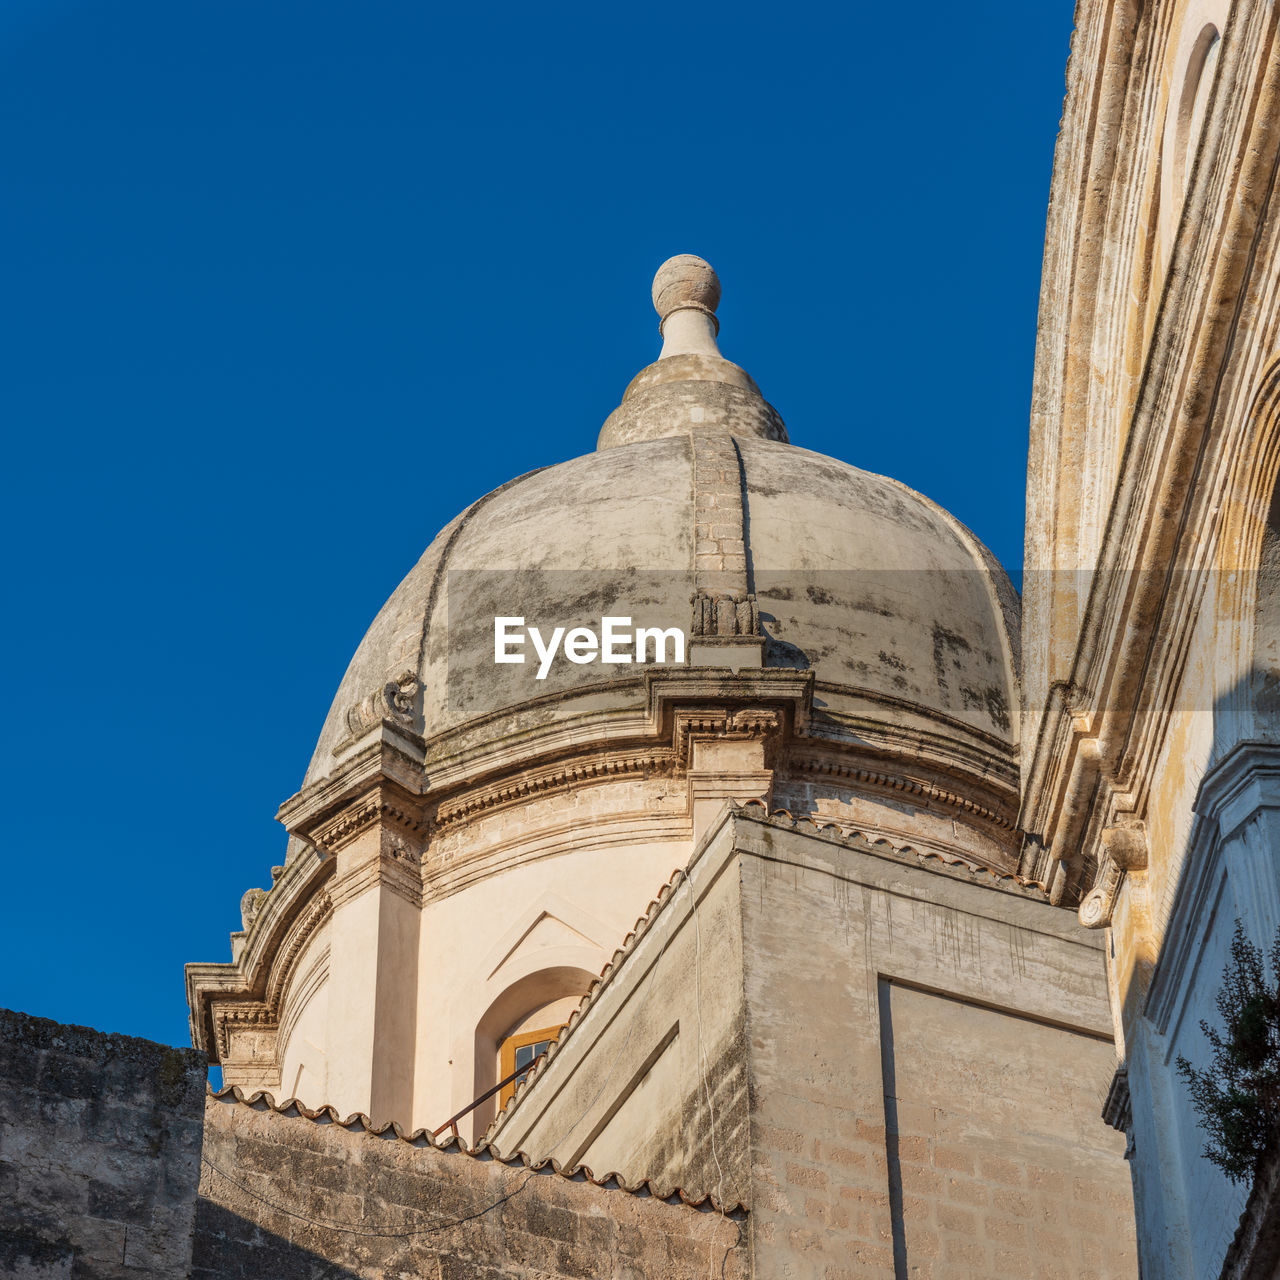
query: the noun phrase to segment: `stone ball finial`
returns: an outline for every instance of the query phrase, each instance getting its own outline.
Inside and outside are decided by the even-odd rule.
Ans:
[[[682,254],[668,259],[658,270],[653,281],[652,294],[653,304],[663,323],[676,311],[687,309],[698,310],[713,318],[721,296],[720,281],[710,264],[696,255]]]

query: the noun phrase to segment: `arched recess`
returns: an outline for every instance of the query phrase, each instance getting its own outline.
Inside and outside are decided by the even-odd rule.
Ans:
[[[562,1025],[598,975],[573,965],[557,965],[530,972],[509,985],[492,1002],[480,1017],[474,1032],[474,1096],[478,1097],[498,1082],[499,1049],[503,1038],[524,1027]],[[474,1132],[478,1137],[497,1114],[497,1099],[490,1099],[476,1109]]]
[[[1280,360],[1268,367],[1247,418],[1219,540],[1217,565],[1215,670],[1218,674],[1215,702],[1214,756],[1220,758],[1241,740],[1280,741]]]
[[[1162,278],[1168,267],[1212,93],[1221,45],[1220,33],[1227,18],[1228,0],[1188,0],[1181,22],[1168,74],[1169,93],[1160,145],[1159,274]]]

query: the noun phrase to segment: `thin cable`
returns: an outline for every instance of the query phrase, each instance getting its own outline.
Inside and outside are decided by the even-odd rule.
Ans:
[[[241,1183],[216,1165],[202,1153],[202,1162],[234,1187],[276,1212],[321,1228],[366,1237],[402,1239],[444,1231],[481,1217],[515,1197],[525,1187],[537,1171],[530,1169],[519,1186],[483,1208],[465,1216],[428,1227],[395,1231],[369,1230],[350,1225],[316,1219],[290,1209],[271,1200]]]

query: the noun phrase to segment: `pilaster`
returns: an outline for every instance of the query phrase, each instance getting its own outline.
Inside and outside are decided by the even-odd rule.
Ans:
[[[333,904],[328,1007],[329,1013],[328,1044],[344,1048],[329,1058],[329,1100],[341,1113],[364,1112],[376,1123],[392,1119],[407,1123],[412,1111],[419,922],[421,913],[421,869],[425,825],[416,813],[411,799],[387,784],[378,784],[318,827],[313,837],[337,860],[330,891]]]

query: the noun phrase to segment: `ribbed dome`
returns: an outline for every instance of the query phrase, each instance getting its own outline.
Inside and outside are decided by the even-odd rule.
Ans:
[[[441,532],[374,621],[342,681],[308,772],[308,782],[331,771],[335,748],[348,736],[347,709],[406,670],[416,673],[423,687],[420,732],[431,738],[520,705],[521,697],[571,691],[580,695],[535,713],[543,717],[589,712],[593,693],[640,705],[644,697],[641,668],[558,665],[539,686],[530,669],[494,666],[491,618],[524,611],[532,622],[594,623],[609,611],[638,615],[644,608],[688,600],[696,547],[694,444],[690,436],[672,436],[603,450],[514,480],[476,503]],[[1011,745],[1015,734],[1017,597],[997,562],[967,530],[931,501],[898,483],[801,448],[756,438],[737,439],[743,481],[747,556],[765,636],[764,665],[814,669],[820,699],[831,712],[875,719],[886,701],[932,732],[973,731]],[[515,583],[525,594],[518,610],[506,596]]]
[[[477,502],[441,532],[374,621],[342,681],[307,774],[308,783],[325,776],[381,705],[397,702],[401,719],[428,740],[428,759],[528,728],[645,705],[647,665],[555,662],[542,668],[526,642],[523,666],[495,662],[495,618],[516,617],[548,634],[556,627],[599,627],[606,615],[695,632],[710,618],[717,634],[688,656],[694,665],[733,666],[716,644],[746,639],[753,664],[814,671],[814,709],[824,737],[853,742],[863,726],[887,723],[956,744],[962,754],[993,747],[1008,760],[1016,732],[1018,599],[1001,567],[972,534],[936,505],[903,485],[789,444],[782,420],[743,370],[723,358],[717,346],[719,281],[705,261],[685,254],[663,265],[653,287],[664,339],[662,356],[638,375],[603,428],[596,453],[518,478]]]

